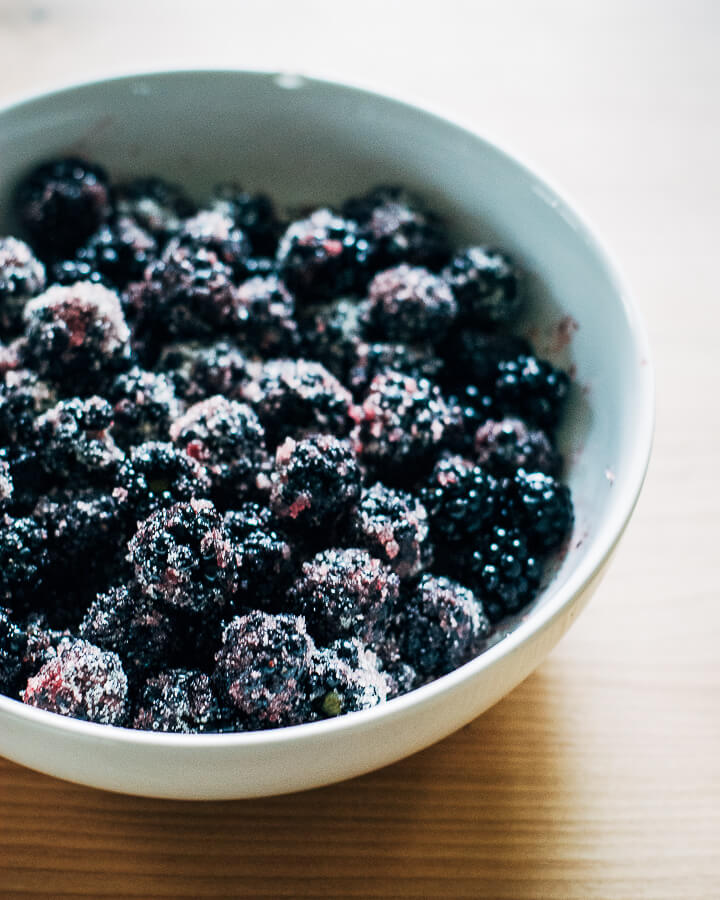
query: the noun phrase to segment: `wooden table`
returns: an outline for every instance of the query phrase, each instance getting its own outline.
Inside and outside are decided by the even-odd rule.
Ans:
[[[654,456],[643,497],[616,560],[587,612],[539,670],[499,705],[461,732],[407,761],[351,782],[301,795],[254,801],[191,805],[116,796],[65,784],[0,760],[0,897],[302,897],[681,898],[720,898],[720,646],[718,412],[718,241],[720,237],[720,6],[712,0],[474,3],[411,4],[306,2],[281,4],[205,2],[202,8],[175,2],[25,2],[0,1],[0,95],[6,96],[122,69],[201,64],[309,70],[423,98],[465,117],[530,158],[574,196],[606,237],[628,274],[649,326],[658,378],[658,421]]]

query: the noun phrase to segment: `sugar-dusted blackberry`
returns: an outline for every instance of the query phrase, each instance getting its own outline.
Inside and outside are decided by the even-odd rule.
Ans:
[[[421,677],[437,677],[454,670],[477,655],[489,633],[490,626],[482,604],[473,592],[459,583],[448,578],[427,574],[422,577],[414,590],[408,592],[400,615],[397,631],[403,656],[414,667]]]
[[[392,370],[377,375],[372,381],[367,394],[361,405],[352,408],[351,414],[356,423],[352,438],[361,459],[376,470],[411,483],[423,471],[441,447],[452,422],[450,412],[438,388],[426,379],[418,379]]]
[[[242,283],[238,288],[237,301],[237,324],[239,332],[239,340],[251,350],[261,354],[266,357],[277,357],[293,355],[298,349],[300,341],[297,324],[294,317],[294,300],[283,283],[274,274],[265,277],[257,276]]]
[[[545,554],[558,548],[568,536],[572,528],[574,519],[573,506],[569,488],[557,481],[551,475],[540,472],[527,472],[520,470],[515,475],[510,485],[511,505],[511,515],[517,516],[517,525],[526,537],[530,548],[538,554]]]
[[[484,468],[497,476],[511,475],[521,468],[528,472],[542,472],[557,477],[561,466],[561,456],[546,433],[538,428],[534,428],[517,418],[506,418],[499,420],[488,420],[479,427],[474,438],[474,452],[477,462]]]
[[[134,569],[136,580],[145,595],[165,607],[173,609],[186,609],[204,615],[224,606],[237,587],[237,564],[236,557],[223,525],[222,519],[210,501],[193,499],[157,511],[139,524],[136,532],[128,544],[128,560]]]
[[[28,639],[26,634],[18,624],[13,620],[11,610],[0,605],[0,693],[15,697],[20,687],[24,667],[23,662],[27,647]]]
[[[216,656],[216,666],[213,679],[220,702],[236,711],[244,728],[251,730],[299,724],[306,718],[309,704],[308,683],[312,659],[315,649],[312,639],[307,633],[303,618],[290,615],[271,615],[256,610],[246,615],[232,619],[224,630],[221,646]]]
[[[212,482],[204,466],[182,450],[167,442],[149,441],[131,448],[127,458],[119,468],[113,493],[125,515],[133,521],[143,520],[160,508],[166,508],[180,501],[209,498],[212,490]]]
[[[358,221],[363,231],[368,234],[371,242],[374,262],[377,269],[403,262],[425,266],[436,271],[447,262],[450,256],[450,250],[443,223],[435,214],[428,210],[420,199],[410,194],[403,188],[394,186],[378,186],[365,195],[347,200],[342,209],[343,214]]]
[[[57,479],[86,481],[93,483],[107,484],[117,470],[124,456],[111,437],[108,430],[112,422],[112,408],[106,400],[96,395],[86,399],[74,398],[59,402],[36,419],[34,427],[35,440],[39,462],[45,472]]]
[[[183,220],[195,213],[195,207],[182,188],[157,177],[142,177],[117,187],[117,209],[119,214],[134,218],[140,226],[162,241],[180,229]]]
[[[443,276],[449,285],[457,302],[459,319],[469,324],[481,326],[512,322],[522,308],[522,297],[518,289],[518,274],[513,262],[506,255],[495,249],[481,246],[471,246],[457,252],[443,271]]]
[[[158,369],[168,374],[172,379],[178,396],[190,402],[196,402],[217,394],[233,399],[241,399],[242,391],[249,380],[251,365],[244,352],[231,343],[219,342],[206,345],[193,342],[166,345],[158,362]]]
[[[171,669],[162,672],[146,681],[141,693],[138,710],[132,724],[133,728],[143,730],[179,733],[200,733],[213,729],[216,712],[216,705],[209,677],[201,671],[178,669]]]
[[[405,343],[367,342],[362,341],[356,347],[347,382],[354,394],[363,396],[375,375],[392,370],[408,375],[416,379],[426,379],[433,381],[439,377],[445,365],[444,360],[436,354],[435,348],[428,344],[413,345]]]
[[[15,371],[21,367],[20,354],[20,350],[21,346],[24,342],[22,338],[18,338],[7,344],[0,342],[0,378],[4,377],[8,372]]]
[[[204,248],[193,249],[182,245],[174,248],[172,254],[149,266],[144,279],[129,285],[126,295],[128,313],[144,356],[151,360],[157,352],[157,345],[165,342],[169,338],[186,338],[209,337],[219,332],[233,328],[236,320],[237,292],[232,271],[215,253]]]
[[[313,710],[324,717],[332,717],[349,712],[371,708],[387,700],[391,690],[390,678],[381,670],[376,654],[356,638],[346,638],[336,641],[329,647],[319,649],[312,659],[309,691]]]
[[[163,253],[164,260],[172,260],[184,248],[194,254],[201,249],[214,256],[222,263],[229,267],[236,279],[242,277],[246,271],[245,263],[251,254],[250,243],[244,231],[237,227],[231,217],[218,210],[202,210],[193,216],[185,220],[176,234],[168,244]]]
[[[361,292],[364,288],[370,273],[368,266],[369,245],[366,239],[359,231],[356,222],[341,217],[326,208],[316,210],[306,218],[291,223],[280,240],[277,252],[277,259],[281,277],[300,303],[318,303]]]
[[[7,605],[14,609],[37,596],[46,576],[49,559],[47,547],[47,533],[33,517],[22,517],[14,518],[3,514],[0,518],[0,605]]]
[[[494,525],[471,554],[464,552],[462,558],[455,561],[456,569],[462,573],[462,577],[477,593],[481,598],[489,620],[495,623],[508,614],[517,612],[534,598],[540,584],[541,570],[539,562],[529,549],[523,533],[517,529]]]
[[[300,325],[305,356],[320,361],[331,373],[344,382],[357,354],[364,335],[363,312],[366,304],[353,298],[341,298],[328,304],[307,307],[301,311]]]
[[[289,591],[288,604],[293,611],[305,617],[308,630],[318,644],[326,645],[341,637],[356,637],[365,643],[371,643],[375,637],[381,634],[394,611],[399,592],[399,578],[386,566],[363,549],[331,549],[320,552],[303,564],[301,573]]]
[[[294,529],[327,529],[336,527],[346,516],[360,497],[361,485],[361,473],[355,453],[349,441],[340,439],[328,434],[310,436],[298,442],[289,437],[277,449],[274,469],[271,475],[270,505],[277,516]]]
[[[172,622],[167,612],[161,609],[132,585],[120,585],[98,594],[87,609],[78,629],[78,636],[102,649],[115,652],[120,658],[131,686],[137,687],[145,681],[149,674],[159,671],[166,663],[172,646]]]
[[[431,535],[437,543],[461,545],[473,540],[474,536],[486,530],[498,512],[500,497],[498,483],[486,470],[460,456],[456,455],[442,458],[437,462],[422,492],[421,498],[427,510],[431,525]]]
[[[23,670],[26,678],[37,673],[45,664],[56,657],[58,648],[63,641],[72,638],[68,629],[61,630],[52,628],[49,623],[46,614],[32,611],[22,623],[23,628],[26,638],[26,642],[23,659]]]
[[[25,365],[35,370],[40,376],[56,383],[75,394],[92,392],[102,387],[112,375],[128,366],[131,354],[129,329],[123,315],[118,295],[100,284],[79,282],[71,286],[52,286],[44,293],[28,302],[25,308],[25,342],[22,349],[22,357]]]
[[[367,549],[372,555],[387,564],[401,579],[416,575],[430,563],[432,556],[432,549],[429,539],[428,517],[424,506],[419,500],[406,492],[392,489],[379,482],[363,490],[359,503],[351,513],[348,532],[349,540],[353,545]]]
[[[32,440],[35,419],[54,404],[56,397],[51,387],[33,372],[26,369],[9,370],[0,379],[0,445],[6,445],[15,448],[19,445],[26,444]]]
[[[251,607],[280,606],[280,599],[277,595],[290,581],[293,569],[291,547],[283,535],[271,510],[256,503],[244,503],[239,509],[227,511],[224,517],[225,528],[237,557],[240,600]]]
[[[7,460],[0,456],[0,512],[3,512],[11,502],[14,491],[14,485],[10,465]]]
[[[42,163],[31,170],[18,185],[14,200],[17,217],[34,245],[45,253],[58,256],[69,255],[112,214],[112,205],[108,175],[102,167],[79,158],[70,157]]]
[[[95,273],[119,288],[124,288],[128,282],[142,278],[146,268],[157,256],[158,246],[154,237],[129,216],[120,216],[111,222],[103,224],[76,252],[75,259],[78,265],[86,264],[90,273]],[[57,267],[52,267],[53,276],[57,271]]]
[[[226,183],[215,187],[211,200],[211,208],[217,210],[230,217],[236,226],[246,234],[251,244],[253,254],[267,257],[275,254],[281,227],[271,198],[263,193],[248,193],[236,184]]]
[[[181,415],[183,406],[176,396],[173,382],[169,375],[159,372],[151,372],[136,366],[127,372],[119,375],[110,386],[106,395],[113,408],[112,437],[124,448],[150,440],[167,440],[171,423]]]
[[[550,362],[538,359],[531,355],[521,355],[516,358],[500,362],[494,388],[494,395],[498,403],[507,413],[516,415],[545,429],[552,429],[556,427],[560,419],[570,389],[570,379],[566,372],[553,366]]]
[[[13,237],[0,238],[0,333],[4,336],[18,334],[22,329],[22,319],[24,306],[29,299],[39,294],[44,290],[46,282],[45,268],[25,242]]]
[[[368,286],[368,302],[365,318],[369,336],[377,340],[388,341],[420,342],[424,341],[439,342],[445,337],[457,314],[457,306],[451,290],[445,280],[422,267],[412,267],[405,264],[377,273]]]
[[[398,622],[402,622],[402,615],[397,615],[384,635],[372,646],[388,683],[388,699],[407,693],[419,686],[425,679],[420,676],[415,668],[402,655],[400,641],[396,633]]]
[[[472,384],[481,390],[492,387],[497,377],[500,363],[511,360],[532,352],[530,345],[525,339],[515,335],[500,333],[488,333],[468,328],[464,328],[455,331],[441,348],[447,362],[444,372],[446,381],[454,386]]]
[[[67,640],[60,643],[56,657],[45,663],[38,673],[30,678],[21,698],[26,704],[63,715],[103,724],[121,725],[125,719],[128,685],[124,670],[117,654],[103,650],[83,640]]]
[[[175,444],[203,465],[211,477],[216,494],[223,497],[242,498],[253,492],[258,472],[267,465],[264,429],[252,408],[246,404],[217,395],[192,405],[170,428],[170,437]]]
[[[352,397],[339,381],[321,364],[313,361],[280,359],[269,361],[263,365],[257,377],[248,383],[244,389],[244,396],[254,407],[267,432],[269,444],[277,444],[287,436],[311,432],[330,431],[336,434],[347,433],[352,423],[348,415]]]

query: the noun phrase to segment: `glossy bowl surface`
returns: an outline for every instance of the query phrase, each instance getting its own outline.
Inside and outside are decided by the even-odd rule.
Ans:
[[[249,189],[264,189],[286,206],[335,202],[378,183],[400,183],[417,190],[445,215],[458,242],[491,242],[513,254],[526,272],[531,309],[522,329],[531,334],[540,353],[574,368],[576,387],[562,441],[569,460],[568,478],[577,510],[573,538],[550,583],[532,606],[500,632],[483,655],[431,684],[377,708],[330,720],[275,731],[230,735],[168,735],[133,731],[67,719],[0,696],[0,754],[48,774],[109,790],[171,798],[234,798],[276,794],[315,787],[367,772],[416,752],[472,720],[520,683],[546,656],[586,603],[635,506],[649,458],[653,425],[653,380],[645,333],[628,290],[590,229],[561,196],[531,170],[476,133],[430,112],[384,96],[338,84],[283,74],[234,71],[181,71],[115,78],[72,87],[24,101],[0,111],[0,234],[13,232],[8,200],[15,182],[32,164],[56,155],[78,153],[102,162],[116,178],[155,173],[185,184],[201,199],[218,180],[237,180]]]

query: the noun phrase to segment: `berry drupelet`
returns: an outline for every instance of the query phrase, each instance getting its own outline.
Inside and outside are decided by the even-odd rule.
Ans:
[[[111,192],[107,173],[100,166],[78,158],[69,157],[44,163],[33,169],[18,185],[14,198],[16,215],[35,247],[47,255],[61,256],[70,254],[112,214]]]
[[[454,321],[457,311],[457,305],[447,282],[422,267],[414,267],[404,264],[376,274],[368,288],[368,302],[365,318],[368,335],[375,340],[415,342],[429,341],[438,342],[444,338]]]
[[[65,640],[59,645],[57,655],[42,666],[38,673],[30,678],[22,696],[24,702],[37,708],[101,724],[123,725],[127,707],[127,679],[119,658],[115,653],[105,651],[83,640]]]
[[[200,614],[206,614],[224,607],[237,588],[237,560],[220,516],[211,502],[206,500],[190,500],[157,511],[139,524],[128,545],[128,560],[133,568],[136,580],[142,591],[149,599],[167,609],[184,609]]]
[[[393,614],[399,591],[399,579],[391,570],[363,549],[331,549],[319,553],[303,565],[301,573],[289,592],[289,605],[292,610],[305,617],[308,630],[318,644],[325,645],[340,637],[356,637],[365,643],[370,643],[382,634],[387,622]]]
[[[459,456],[449,456],[438,460],[421,494],[430,521],[433,540],[439,543],[450,545],[461,545],[486,529],[496,516],[501,500],[498,483],[486,470]]]
[[[138,710],[132,724],[134,729],[178,733],[200,733],[214,730],[216,714],[216,704],[208,675],[200,671],[173,669],[162,672],[147,680],[142,690]]]
[[[216,656],[216,665],[213,678],[219,701],[237,716],[241,729],[254,730],[299,724],[308,717],[308,684],[312,658],[315,652],[314,642],[307,633],[303,618],[290,615],[270,615],[256,610],[241,617],[235,617],[224,630],[221,646]]]
[[[415,590],[408,592],[399,615],[396,627],[403,656],[425,680],[448,673],[476,656],[489,634],[490,627],[481,602],[471,590],[446,577],[436,577],[430,574],[422,576]]]
[[[56,285],[27,303],[24,313],[25,325],[25,340],[21,353],[24,364],[46,379],[75,394],[92,393],[105,385],[110,377],[120,370],[128,367],[131,355],[129,330],[116,294],[102,285],[88,282],[80,282],[66,287]]]
[[[311,436],[299,442],[289,438],[276,450],[275,466],[270,477],[271,486],[270,505],[275,514],[289,527],[296,531],[338,528],[361,495],[361,473],[356,456],[349,441],[339,439],[328,434]]]
[[[432,549],[429,539],[428,517],[424,505],[409,493],[389,488],[378,482],[368,489],[364,489],[359,502],[351,514],[348,532],[349,540],[355,545],[364,548],[387,565],[402,579],[419,574],[431,561]]]
[[[113,407],[112,436],[121,447],[126,448],[151,440],[160,441],[167,440],[171,423],[182,415],[183,406],[176,396],[174,384],[169,375],[145,370],[136,366],[116,378],[108,389],[107,396]]]
[[[46,275],[44,266],[34,255],[30,247],[24,242],[12,237],[0,238],[0,333],[4,338],[16,335],[22,331],[22,319],[23,309],[27,301],[44,290],[46,282]]]
[[[457,302],[459,319],[463,322],[478,326],[512,322],[522,308],[522,298],[518,289],[518,277],[513,263],[507,256],[494,249],[478,246],[473,246],[464,249],[455,254],[449,264],[443,271],[443,277],[450,287]]]
[[[318,303],[361,292],[364,288],[370,273],[368,266],[369,244],[354,221],[342,218],[326,208],[316,210],[307,218],[293,222],[280,239],[277,254],[279,272],[285,283],[300,303]]]
[[[297,351],[300,341],[297,324],[294,318],[294,300],[282,282],[274,275],[264,276],[257,276],[246,281],[239,286],[237,298],[237,325],[239,333],[238,338],[249,351],[258,353],[265,357],[279,357],[292,355]]]
[[[163,242],[170,236],[179,230],[183,220],[194,214],[196,209],[182,188],[157,177],[142,177],[117,187],[117,210],[119,214],[133,218],[140,226],[154,236],[159,242]]]
[[[561,456],[546,433],[540,429],[529,426],[518,418],[506,418],[501,420],[488,420],[480,426],[474,436],[473,447],[475,458],[482,467],[497,477],[513,475],[520,467],[528,472],[542,472],[557,477],[561,464]]]

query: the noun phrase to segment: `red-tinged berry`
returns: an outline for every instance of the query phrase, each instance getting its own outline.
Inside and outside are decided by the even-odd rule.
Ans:
[[[506,418],[499,420],[488,420],[479,427],[474,438],[474,454],[477,461],[482,467],[499,477],[511,475],[521,468],[528,472],[541,472],[557,477],[561,464],[561,456],[546,433],[539,428],[535,428],[516,418]]]
[[[298,349],[300,341],[297,324],[294,318],[294,300],[282,282],[274,275],[264,277],[256,276],[242,283],[238,288],[237,305],[237,325],[239,333],[239,339],[249,350],[260,354],[264,357],[280,357],[293,355]]]
[[[482,326],[513,322],[522,309],[522,297],[518,288],[518,275],[514,264],[506,255],[495,249],[479,246],[471,246],[456,253],[442,274],[452,290],[458,305],[459,319],[469,324]]]
[[[445,337],[455,318],[457,311],[457,305],[448,284],[440,277],[421,267],[414,267],[404,264],[376,274],[368,288],[368,302],[365,318],[368,336],[379,341],[404,341],[409,343],[427,341],[438,343]]]

